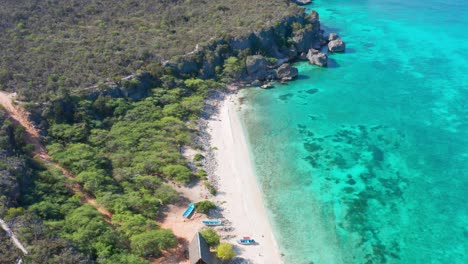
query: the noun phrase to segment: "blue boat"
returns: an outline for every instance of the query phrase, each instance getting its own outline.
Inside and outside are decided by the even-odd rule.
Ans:
[[[195,208],[195,204],[191,203],[193,204],[190,204],[188,208],[187,208],[183,214],[183,217],[187,218],[191,215]]]
[[[216,226],[221,225],[221,221],[219,220],[203,220],[202,223],[208,226]]]
[[[250,238],[251,237],[244,237],[241,239],[237,240],[238,243],[242,245],[254,245],[256,244],[255,240]]]

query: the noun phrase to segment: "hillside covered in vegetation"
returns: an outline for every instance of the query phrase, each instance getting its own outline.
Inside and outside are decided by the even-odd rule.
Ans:
[[[161,205],[176,202],[179,196],[166,182],[173,181],[183,184],[199,177],[199,172],[190,170],[180,152],[182,146],[191,144],[193,122],[198,116],[204,103],[204,99],[209,90],[220,86],[215,82],[193,79],[182,81],[167,76],[169,82],[151,90],[147,99],[135,102],[130,99],[101,96],[94,100],[88,100],[76,96],[64,95],[52,101],[45,119],[50,123],[46,139],[49,143],[47,149],[53,159],[77,176],[73,179],[67,179],[61,171],[31,157],[31,146],[24,141],[24,129],[8,120],[5,111],[0,108],[0,218],[4,219],[18,235],[30,252],[24,259],[29,263],[146,263],[150,259],[161,256],[162,251],[177,245],[176,239],[170,230],[160,229],[156,221]],[[69,186],[70,181],[79,184],[103,206],[111,212],[111,219],[107,219],[91,205],[85,204]],[[18,255],[13,251],[0,258],[1,263]],[[6,239],[0,246],[0,250],[12,247]]]
[[[288,16],[304,12],[288,0],[256,1],[240,0],[236,1],[220,0],[155,0],[105,0],[101,1],[57,0],[38,1],[34,0],[6,0],[1,3],[0,14],[0,88],[17,91],[29,98],[43,97],[47,94],[60,88],[71,89],[86,87],[107,79],[118,81],[123,76],[142,70],[150,69],[156,64],[194,50],[197,45],[202,46],[216,38],[242,37],[251,32],[270,27],[278,23]]]

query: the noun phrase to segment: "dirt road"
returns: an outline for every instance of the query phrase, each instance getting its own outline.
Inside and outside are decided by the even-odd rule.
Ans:
[[[72,179],[76,178],[75,175],[52,160],[45,147],[41,142],[40,133],[29,120],[29,113],[19,106],[14,105],[13,100],[15,94],[10,94],[0,91],[0,103],[5,109],[7,113],[13,122],[24,127],[26,130],[25,137],[26,143],[34,145],[34,150],[33,152],[34,156],[38,157],[48,165],[61,170],[62,172],[67,178]],[[111,223],[112,214],[106,209],[97,203],[93,196],[85,191],[81,185],[75,182],[71,182],[66,185],[81,197],[81,202],[94,206],[100,213],[104,215],[107,222]]]

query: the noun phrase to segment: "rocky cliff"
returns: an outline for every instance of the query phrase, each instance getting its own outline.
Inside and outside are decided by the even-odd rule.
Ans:
[[[280,23],[274,26],[258,32],[254,32],[242,38],[222,38],[214,39],[210,44],[203,47],[198,47],[192,52],[174,60],[162,62],[164,66],[169,67],[175,72],[183,76],[198,77],[206,79],[215,77],[219,74],[226,59],[230,57],[236,57],[245,61],[245,72],[241,75],[244,82],[257,84],[264,81],[277,80],[285,81],[290,80],[297,76],[297,69],[280,70],[280,74],[275,69],[286,63],[299,59],[308,60],[312,63],[323,67],[327,65],[327,56],[323,53],[315,52],[328,44],[330,52],[344,52],[344,42],[334,33],[328,37],[324,36],[320,27],[319,14],[313,10],[310,14],[303,13],[299,15],[287,17]],[[276,63],[269,62],[266,58],[276,58]]]
[[[261,56],[265,58],[275,58],[284,63],[298,58],[301,53],[306,52],[311,48],[316,47],[320,48],[325,41],[320,25],[318,13],[314,11],[310,14],[303,14],[296,16],[287,17],[280,23],[272,27],[259,32],[254,32],[242,38],[219,38],[212,41],[212,43],[204,47],[199,47],[192,52],[174,60],[162,62],[164,66],[172,68],[177,73],[187,76],[197,76],[203,78],[213,78],[218,74],[217,67],[222,67],[225,60],[232,56],[245,59],[249,56]],[[264,66],[262,70],[257,72],[253,75],[247,71],[247,77],[265,79],[266,75],[267,67],[278,67],[282,64],[272,65],[267,65],[263,62]]]
[[[309,60],[311,64],[315,64],[323,67],[327,65],[327,56],[323,53],[317,51],[328,45],[330,52],[344,52],[344,42],[334,33],[326,37],[320,27],[319,14],[313,10],[310,14],[303,13],[298,15],[286,17],[274,26],[257,32],[253,32],[241,38],[234,38],[226,36],[212,39],[210,43],[202,46],[197,45],[193,51],[187,54],[170,59],[161,61],[162,66],[170,69],[172,73],[181,77],[195,77],[205,79],[220,78],[225,61],[231,57],[239,58],[244,63],[245,71],[239,75],[242,82],[256,85],[260,83],[275,80],[286,81],[297,77],[297,69],[291,66],[279,68],[284,64],[297,60]],[[139,84],[129,87],[124,86],[127,82],[105,84],[111,89],[92,90],[87,93],[94,97],[103,93],[115,96],[131,96],[135,101],[147,95],[148,82],[155,80],[148,77],[148,73],[138,75],[132,75],[132,79]]]

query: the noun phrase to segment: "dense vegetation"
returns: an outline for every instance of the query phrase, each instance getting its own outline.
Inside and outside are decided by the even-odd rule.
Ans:
[[[18,258],[18,257],[22,255],[21,251],[14,246],[10,239],[4,231],[3,229],[0,229],[0,263],[15,263],[15,262]]]
[[[208,210],[215,209],[216,207],[216,205],[212,202],[208,200],[204,200],[206,201],[201,201],[196,203],[195,206],[196,206],[196,210],[197,212],[206,214],[210,211]]]
[[[100,96],[94,101],[66,95],[51,102],[51,106],[43,112],[43,117],[47,120],[49,128],[47,138],[49,142],[48,149],[54,159],[77,175],[77,179],[87,191],[95,195],[99,201],[114,213],[123,214],[129,212],[138,213],[150,218],[155,217],[160,206],[177,198],[175,192],[162,182],[166,179],[184,183],[189,182],[195,175],[187,166],[187,162],[179,152],[182,146],[191,144],[191,129],[203,106],[205,96],[209,89],[218,87],[217,82],[192,79],[181,81],[165,75],[162,79],[172,79],[171,82],[161,83],[162,87],[152,88],[150,96],[143,100],[136,102],[129,99]],[[68,111],[62,111],[66,104]]]
[[[21,241],[28,246],[30,253],[28,258],[31,263],[57,263],[64,259],[70,260],[64,263],[81,262],[85,263],[88,259],[85,255],[78,252],[77,248],[71,241],[66,239],[67,234],[77,231],[77,227],[67,225],[65,216],[74,212],[80,208],[79,198],[74,197],[65,186],[64,178],[55,171],[49,171],[28,157],[24,151],[26,145],[22,138],[24,128],[14,126],[6,117],[4,110],[0,108],[0,215],[14,230],[19,236]],[[15,263],[10,261],[14,257],[20,255],[21,252],[13,248],[10,239],[0,239],[0,249],[6,254],[0,254],[0,263]],[[58,230],[60,226],[64,229],[63,233]],[[91,241],[97,240],[94,236]],[[2,238],[6,235],[2,232]],[[66,226],[68,230],[64,231]]]
[[[70,89],[92,85],[107,78],[118,80],[123,76],[142,70],[149,70],[163,59],[170,59],[194,50],[197,44],[204,45],[214,37],[238,37],[261,28],[274,25],[287,15],[303,12],[286,0],[259,1],[239,0],[235,1],[221,0],[181,0],[175,1],[159,0],[155,1],[143,0],[107,0],[97,1],[67,0],[49,0],[45,1],[29,0],[2,0],[0,11],[0,88],[18,91],[29,98],[43,97],[59,88]]]
[[[75,196],[66,186],[66,181],[60,171],[48,168],[31,159],[24,150],[28,149],[22,139],[23,129],[15,126],[3,117],[1,140],[2,153],[0,194],[2,194],[0,208],[1,215],[14,226],[32,253],[28,258],[33,263],[44,263],[45,258],[51,263],[61,262],[58,257],[77,260],[68,263],[87,262],[110,263],[146,263],[138,257],[158,257],[163,250],[177,245],[171,230],[160,230],[154,220],[161,205],[177,200],[177,193],[163,182],[170,181],[186,183],[198,175],[187,167],[187,162],[180,153],[180,147],[191,144],[192,127],[204,104],[204,99],[209,90],[220,86],[215,82],[192,79],[182,81],[169,76],[163,76],[168,82],[160,82],[160,86],[152,89],[149,98],[136,102],[126,98],[113,98],[109,96],[99,96],[94,101],[65,93],[58,96],[44,109],[42,115],[49,128],[47,138],[49,152],[54,159],[77,175],[76,180],[103,205],[113,213],[111,225],[107,223],[102,215],[92,206],[80,204],[80,198]]]
[[[222,260],[229,260],[235,257],[235,252],[231,244],[227,243],[222,243],[217,247],[216,252],[217,257]]]
[[[210,247],[217,247],[220,243],[220,237],[214,229],[209,227],[207,227],[200,230],[200,233]]]

